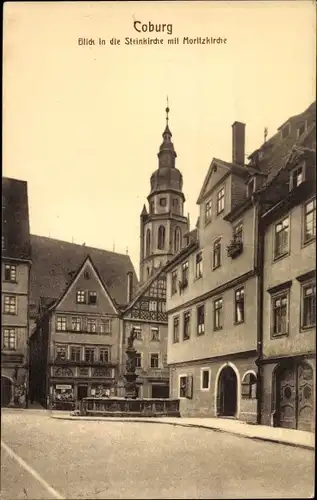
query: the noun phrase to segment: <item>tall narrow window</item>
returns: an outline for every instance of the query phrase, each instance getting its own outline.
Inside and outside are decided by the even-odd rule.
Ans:
[[[234,227],[233,232],[233,238],[235,242],[243,242],[243,223],[241,222]]]
[[[244,288],[240,288],[240,289],[235,291],[235,323],[240,323],[244,322],[244,313],[245,309],[244,304]]]
[[[94,319],[88,318],[87,321],[87,332],[91,333],[95,333],[96,331],[96,320]]]
[[[76,293],[76,302],[79,303],[83,304],[86,303],[86,295],[85,291],[81,290],[78,290]]]
[[[198,252],[200,253],[196,254],[196,278],[201,278],[203,273],[203,263],[202,252]]]
[[[307,284],[303,285],[302,290],[302,328],[308,328],[314,326],[316,322],[316,286],[315,281]]]
[[[59,331],[66,331],[67,329],[67,318],[63,316],[57,316],[56,321],[56,330]]]
[[[64,344],[60,345],[56,345],[55,348],[55,359],[58,360],[66,360],[68,357],[68,346]]]
[[[188,311],[184,313],[184,317],[183,332],[183,340],[188,340],[190,337],[190,318],[191,316],[189,311]]]
[[[149,256],[151,251],[151,233],[150,229],[147,229],[146,234],[146,256]]]
[[[173,322],[173,343],[178,343],[179,341],[179,317],[177,316],[178,317],[174,317]]]
[[[110,319],[101,319],[100,329],[100,333],[104,335],[111,335],[111,329],[112,323]]]
[[[109,353],[109,349],[108,347],[104,347],[99,349],[99,359],[101,363],[109,363],[110,358]]]
[[[225,196],[225,191],[223,187],[222,189],[218,191],[217,196],[217,214],[219,214],[224,210]]]
[[[135,364],[136,368],[141,368],[142,366],[142,360],[141,353],[136,353],[135,360]]]
[[[289,186],[290,190],[294,189],[300,185],[304,180],[304,165],[300,165],[291,171],[290,178],[290,182]]]
[[[285,335],[288,331],[288,291],[281,294],[272,298],[272,312],[273,316],[272,327],[272,336]]]
[[[72,330],[75,331],[80,332],[82,328],[82,324],[81,319],[80,317],[73,317],[72,320]]]
[[[93,363],[95,360],[95,348],[93,347],[86,347],[85,345],[85,361],[89,363]]]
[[[288,216],[275,225],[275,230],[274,253],[274,258],[278,258],[282,256],[287,254],[289,249],[289,218]]]
[[[187,287],[188,285],[188,261],[187,261],[182,264],[182,287],[183,289]]]
[[[175,228],[174,237],[174,252],[176,253],[180,251],[181,247],[181,231],[179,227],[177,227]]]
[[[151,368],[159,368],[159,354],[157,353],[152,353],[150,356],[150,364]]]
[[[305,204],[304,209],[304,243],[307,243],[315,238],[316,234],[316,199],[314,199]]]
[[[14,282],[16,281],[16,267],[15,265],[5,264],[5,281],[9,281]]]
[[[205,310],[204,305],[202,305],[197,308],[197,335],[201,335],[204,334],[205,330]]]
[[[209,222],[211,220],[212,216],[212,200],[210,200],[206,202],[205,207],[205,223]]]
[[[4,328],[3,331],[3,337],[2,348],[4,349],[11,350],[15,350],[16,348],[16,329],[14,328]]]
[[[80,362],[81,360],[81,347],[79,346],[71,346],[70,351],[70,357],[71,361],[76,362]]]
[[[17,300],[15,296],[4,296],[4,313],[7,314],[13,314],[13,315],[17,314]]]
[[[221,298],[214,300],[214,330],[217,330],[222,329],[223,325],[223,299]]]
[[[95,305],[97,302],[97,293],[94,291],[89,291],[88,294],[88,304],[93,305]]]
[[[221,238],[219,238],[214,242],[213,247],[213,269],[214,269],[218,268],[221,264]]]
[[[177,293],[177,281],[178,275],[177,270],[175,270],[172,272],[171,279],[171,295],[175,295],[173,294]]]
[[[160,249],[164,249],[165,247],[165,228],[164,226],[160,226],[158,230],[158,248]]]
[[[157,327],[152,327],[151,330],[151,341],[160,341],[160,339],[159,328]]]

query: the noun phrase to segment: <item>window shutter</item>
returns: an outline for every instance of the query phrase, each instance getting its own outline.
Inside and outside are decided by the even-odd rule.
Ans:
[[[193,395],[193,376],[191,375],[189,376],[187,376],[186,392],[186,396],[188,399],[192,399]]]

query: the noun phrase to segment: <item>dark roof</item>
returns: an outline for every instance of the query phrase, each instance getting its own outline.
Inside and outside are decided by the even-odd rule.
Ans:
[[[127,273],[131,271],[133,275],[134,288],[138,282],[133,265],[129,256],[113,252],[58,240],[46,237],[31,235],[32,253],[32,260],[30,292],[30,303],[37,303],[44,298],[51,300],[59,298],[86,257],[90,257],[109,292],[118,305],[126,304],[127,300]]]
[[[312,136],[312,132],[315,130],[316,112],[316,103],[314,102],[302,113],[291,117],[279,127],[278,132],[266,143],[258,150],[268,151],[264,152],[264,156],[259,166],[261,171],[267,174],[266,182],[261,187],[261,191],[265,190],[268,185],[275,179],[281,169],[285,167],[292,150],[294,146],[305,144],[307,138]],[[297,136],[298,129],[307,119],[307,128],[305,133],[300,137]],[[285,138],[282,137],[281,129],[288,123],[290,124],[290,134]]]
[[[23,259],[30,259],[31,256],[30,243],[29,214],[28,203],[27,182],[20,180],[3,177],[2,182],[2,215],[3,221],[2,234],[5,246],[2,252],[2,256]]]
[[[143,283],[139,284],[138,288],[134,290],[131,301],[130,302],[126,307],[123,312],[127,312],[135,303],[142,295],[152,284],[163,272],[164,274],[163,267],[162,265],[160,268],[155,270],[147,281]]]

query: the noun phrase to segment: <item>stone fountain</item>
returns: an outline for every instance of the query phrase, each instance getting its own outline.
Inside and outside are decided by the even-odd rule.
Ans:
[[[179,399],[137,398],[137,387],[136,380],[138,376],[135,372],[136,370],[136,350],[133,345],[136,335],[136,331],[132,327],[128,341],[128,346],[126,350],[127,357],[125,366],[126,370],[124,375],[125,381],[125,397],[87,397],[82,400],[80,409],[78,413],[81,416],[121,417],[180,417],[179,406]]]

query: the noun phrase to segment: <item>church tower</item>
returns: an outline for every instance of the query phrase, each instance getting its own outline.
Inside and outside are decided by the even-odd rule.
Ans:
[[[172,134],[169,128],[169,108],[167,104],[166,113],[166,125],[163,135],[163,140],[158,153],[158,167],[150,178],[151,190],[148,198],[148,210],[145,204],[140,216],[140,283],[144,282],[158,269],[179,252],[184,245],[184,236],[189,230],[189,221],[184,215],[184,207],[185,197],[182,190],[183,184],[183,178],[181,173],[175,166],[176,153],[171,139]]]

